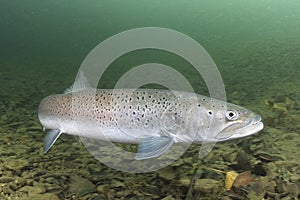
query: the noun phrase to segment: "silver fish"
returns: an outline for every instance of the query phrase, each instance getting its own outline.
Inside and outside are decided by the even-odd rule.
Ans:
[[[44,129],[50,129],[44,140],[44,153],[48,152],[59,136],[63,133],[89,138],[129,144],[138,144],[138,153],[135,159],[140,160],[158,157],[168,150],[175,143],[205,143],[221,141],[244,137],[258,132],[263,129],[263,124],[259,115],[242,107],[229,103],[221,101],[197,94],[188,92],[152,89],[139,89],[135,90],[127,89],[94,89],[83,79],[75,84],[63,94],[52,95],[47,97],[42,100],[39,106],[38,117]]]

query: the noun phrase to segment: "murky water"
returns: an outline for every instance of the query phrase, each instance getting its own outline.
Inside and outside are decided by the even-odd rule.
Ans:
[[[300,87],[299,75],[300,71],[300,1],[240,1],[236,0],[224,1],[130,1],[42,1],[30,0],[22,2],[18,1],[1,1],[0,8],[1,17],[0,46],[0,139],[0,199],[206,199],[298,199],[300,192],[300,167],[299,163],[300,119],[299,111]],[[161,27],[176,30],[189,36],[199,43],[206,49],[217,65],[223,79],[228,101],[245,107],[258,113],[262,116],[265,126],[264,130],[256,135],[232,141],[218,143],[208,156],[201,160],[197,157],[200,145],[192,145],[182,157],[171,165],[158,171],[143,174],[135,174],[118,171],[104,165],[92,156],[75,136],[62,135],[48,154],[43,155],[43,139],[45,135],[37,117],[37,111],[40,100],[44,97],[53,94],[61,93],[74,82],[78,69],[89,52],[101,42],[109,37],[126,30],[139,27]],[[132,67],[146,63],[161,63],[171,66],[187,78],[196,92],[209,96],[205,83],[189,63],[180,56],[159,50],[145,49],[128,53],[115,60],[103,75],[99,85],[104,88],[112,88],[121,76]],[[239,174],[230,188],[225,188],[226,177],[233,171]],[[127,145],[124,149],[135,148]]]

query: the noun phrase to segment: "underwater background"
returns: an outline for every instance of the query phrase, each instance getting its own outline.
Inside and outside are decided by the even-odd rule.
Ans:
[[[300,104],[300,0],[248,0],[188,0],[137,1],[69,0],[46,1],[30,0],[23,1],[13,0],[1,0],[0,5],[0,156],[0,199],[94,199],[166,199],[300,199]],[[37,117],[38,105],[43,97],[61,93],[73,83],[80,65],[89,52],[97,45],[109,37],[126,30],[140,27],[164,27],[184,33],[199,42],[209,53],[217,65],[224,81],[228,101],[242,106],[254,111],[262,116],[265,127],[259,134],[236,140],[218,143],[209,155],[203,159],[198,158],[199,145],[191,145],[187,152],[173,164],[158,171],[142,174],[127,173],[115,170],[104,165],[94,158],[76,138],[65,134],[61,136],[48,154],[43,154],[43,139],[45,135]],[[103,88],[112,88],[119,77],[131,67],[143,63],[154,62],[167,64],[179,70],[190,81],[196,92],[204,95],[208,95],[205,83],[196,76],[191,66],[175,56],[162,51],[146,50],[130,53],[119,58],[110,67],[101,81]]]

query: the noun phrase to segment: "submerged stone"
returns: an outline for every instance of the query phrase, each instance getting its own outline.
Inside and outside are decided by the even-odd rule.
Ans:
[[[76,196],[80,197],[90,193],[96,192],[96,187],[92,182],[87,179],[75,175],[70,177],[70,191],[75,194],[76,194]]]

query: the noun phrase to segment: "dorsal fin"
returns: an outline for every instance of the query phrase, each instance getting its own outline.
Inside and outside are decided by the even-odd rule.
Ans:
[[[92,88],[85,76],[83,72],[81,71],[80,70],[79,74],[76,79],[74,83],[75,84],[73,84],[68,88],[63,92],[65,93],[70,93],[79,91],[87,89]]]

